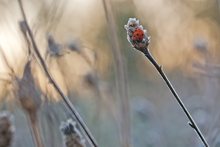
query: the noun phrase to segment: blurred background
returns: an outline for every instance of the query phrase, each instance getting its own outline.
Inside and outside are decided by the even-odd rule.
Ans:
[[[132,48],[126,38],[126,33],[124,26],[130,17],[138,18],[151,37],[151,42],[149,48],[156,60],[162,65],[168,77],[194,118],[211,147],[220,147],[220,101],[219,97],[220,81],[220,41],[220,0],[153,0],[149,1],[143,0],[23,0],[25,11],[39,49],[52,75],[63,91],[69,98],[80,114],[100,146],[105,147],[120,147],[129,137],[129,142],[135,147],[183,147],[187,146],[202,147],[201,143],[193,129],[187,124],[188,120],[165,84],[151,64],[146,59],[144,55]],[[30,57],[29,51],[32,47],[27,41],[18,24],[22,19],[17,0],[0,0],[0,101],[0,112],[7,111],[13,115],[11,122],[14,128],[9,136],[12,147],[34,147],[37,139],[47,147],[60,147],[64,144],[60,124],[73,116],[65,106],[61,98],[44,74],[35,57]],[[51,41],[57,50],[51,50]],[[0,126],[0,130],[6,127]]]

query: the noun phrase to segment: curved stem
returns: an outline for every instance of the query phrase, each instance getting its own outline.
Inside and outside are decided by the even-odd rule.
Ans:
[[[61,97],[68,108],[72,113],[75,117],[77,121],[85,133],[89,140],[88,140],[94,147],[98,147],[98,146],[95,139],[94,138],[86,125],[78,112],[75,107],[74,107],[69,99],[63,92],[59,86],[50,74],[50,73],[47,67],[45,62],[44,62],[43,58],[40,53],[36,43],[34,39],[33,34],[28,24],[24,10],[22,2],[22,0],[18,0],[19,5],[26,27],[27,34],[28,34],[30,38],[30,42],[32,43],[34,52],[37,59],[39,59],[40,64],[42,67],[42,68],[50,82]]]
[[[158,72],[167,85],[171,92],[173,94],[177,101],[180,106],[188,118],[190,122],[189,123],[190,126],[194,129],[205,146],[205,147],[209,147],[209,146],[203,135],[200,130],[196,123],[193,119],[191,115],[185,106],[181,99],[178,95],[171,83],[164,72],[163,73],[162,66],[159,65],[153,57],[147,48],[142,51],[148,59],[151,62]]]

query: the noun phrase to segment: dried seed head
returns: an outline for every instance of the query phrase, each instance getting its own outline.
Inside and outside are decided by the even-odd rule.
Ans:
[[[125,30],[126,28],[127,34],[127,38],[128,40],[135,49],[142,51],[148,47],[150,41],[150,37],[147,35],[147,31],[143,29],[143,28],[142,24],[141,26],[138,19],[134,18],[129,18],[127,25],[124,26]]]
[[[72,51],[78,52],[82,51],[81,50],[80,42],[79,44],[77,40],[72,40],[68,42],[67,45],[68,49]]]
[[[19,24],[20,28],[23,33],[26,33],[27,29],[27,25],[25,21],[20,21]]]
[[[86,74],[84,78],[85,78],[85,81],[89,86],[94,87],[98,87],[98,80],[99,80],[96,74],[92,72],[91,72],[87,74]]]
[[[66,146],[67,147],[85,147],[85,141],[82,136],[80,131],[78,130],[76,126],[76,122],[71,119],[67,120],[67,122],[62,122],[60,128],[61,131],[63,135],[64,142]]]
[[[13,118],[11,114],[5,111],[6,112],[1,112],[0,115],[0,147],[10,147],[11,145],[12,140],[14,131],[15,129],[13,125],[12,124],[12,120]]]
[[[194,45],[195,49],[202,53],[206,53],[208,50],[208,43],[205,39],[200,37],[201,38],[196,38],[194,42]]]
[[[40,90],[38,88],[35,83],[35,81],[31,71],[31,61],[28,61],[24,69],[24,71],[23,75],[21,79],[17,79],[17,95],[21,105],[24,110],[31,115],[35,115],[37,112],[40,106],[42,101],[41,100]],[[34,116],[33,117],[34,119]]]
[[[50,34],[49,33],[47,37],[48,47],[48,53],[53,56],[60,56],[64,55],[64,52],[62,46],[55,41],[54,37]]]

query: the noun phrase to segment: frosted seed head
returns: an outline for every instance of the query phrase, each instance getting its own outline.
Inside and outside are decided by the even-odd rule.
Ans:
[[[128,40],[135,49],[142,51],[142,50],[147,48],[150,42],[150,38],[147,33],[147,30],[144,29],[142,25],[140,25],[140,23],[138,19],[134,18],[129,18],[127,25],[125,25],[125,28],[127,32],[127,38]],[[141,32],[141,29],[144,35],[143,38],[139,39],[138,40],[136,36],[134,35],[137,34],[137,31]]]

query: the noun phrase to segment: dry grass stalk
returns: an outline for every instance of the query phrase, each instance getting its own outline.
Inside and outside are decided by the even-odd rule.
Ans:
[[[32,128],[32,132],[33,132],[37,147],[43,147],[43,143],[41,138],[40,131],[38,124],[38,120],[37,113],[40,107],[41,103],[41,97],[39,89],[37,88],[33,77],[31,71],[31,61],[28,61],[25,67],[23,75],[21,79],[17,79],[17,92],[16,94],[21,105],[23,109],[27,114],[29,119],[31,128]]]
[[[62,98],[64,101],[66,105],[75,117],[80,126],[83,130],[87,136],[92,145],[96,147],[98,146],[94,138],[87,127],[79,114],[74,106],[73,106],[68,97],[66,97],[66,96],[60,88],[58,84],[56,82],[51,76],[46,64],[43,59],[43,58],[40,53],[36,43],[33,36],[33,33],[30,28],[27,21],[23,6],[22,1],[23,0],[18,0],[19,7],[21,11],[22,15],[23,18],[26,25],[26,30],[32,44],[35,57],[39,60],[39,62],[42,67],[42,68],[50,82],[51,83]]]
[[[8,76],[9,74],[10,78],[7,83],[12,85],[12,89],[14,93],[15,97],[17,97],[23,110],[27,113],[28,119],[30,123],[31,128],[33,133],[34,139],[38,147],[43,147],[43,145],[41,137],[39,131],[38,121],[37,116],[37,112],[40,106],[41,102],[41,97],[39,89],[37,88],[33,77],[31,71],[31,60],[29,60],[26,64],[24,70],[23,75],[21,79],[17,77],[14,70],[9,63],[3,51],[1,50],[0,50],[5,64],[9,71]],[[30,56],[30,51],[28,51],[29,55]],[[25,32],[22,31],[24,34],[25,35]],[[30,59],[32,58],[31,57],[29,57]],[[26,37],[28,37],[27,36],[23,36]]]
[[[56,30],[57,26],[58,26],[60,21],[62,18],[64,12],[65,6],[65,1],[55,0],[51,0],[53,1],[42,1],[41,5],[41,9],[40,9],[38,14],[37,16],[37,20],[40,20],[35,22],[34,27],[36,30],[43,26],[46,30],[47,32],[51,32],[52,30]]]
[[[123,56],[120,49],[116,30],[117,30],[116,25],[114,20],[114,16],[112,12],[111,0],[103,0],[103,5],[108,26],[109,30],[108,31],[110,40],[112,47],[112,51],[114,60],[114,64],[116,75],[116,88],[119,99],[119,116],[118,118],[119,122],[120,134],[121,146],[125,147],[129,147],[132,146],[131,139],[130,117],[129,98],[128,99],[127,76],[125,70],[125,66],[123,62]]]
[[[94,90],[98,98],[96,103],[97,107],[97,117],[100,113],[101,116],[101,112],[104,112],[99,110],[105,110],[109,111],[112,116],[113,116],[116,121],[117,119],[117,112],[115,106],[115,102],[114,102],[112,97],[110,93],[109,95],[109,87],[103,83],[102,82],[99,77],[96,71],[92,71],[94,72],[89,72],[89,73],[85,75],[84,79],[86,84],[92,89]]]
[[[206,132],[207,139],[209,142],[211,147],[212,146],[219,146],[220,142],[220,131],[219,126],[220,114],[218,113],[219,109],[219,101],[218,96],[219,94],[218,89],[219,85],[220,69],[220,65],[218,64],[213,63],[213,58],[210,51],[207,46],[207,42],[205,40],[201,40],[203,41],[202,43],[199,39],[200,42],[195,45],[197,45],[195,49],[202,55],[204,62],[202,63],[198,62],[193,62],[192,66],[196,73],[200,74],[201,75],[201,79],[204,80],[204,84],[200,84],[205,86],[205,88],[203,96],[204,97],[204,101],[202,104],[202,106],[199,111],[200,113],[203,112],[203,120],[200,124]],[[211,96],[210,95],[212,96],[207,98],[207,96]],[[208,124],[210,125],[205,125]]]
[[[66,147],[86,147],[85,145],[85,141],[82,136],[80,132],[77,128],[76,125],[76,121],[75,123],[72,119],[68,119],[70,120],[67,120],[67,122],[62,122],[61,127],[60,125],[60,129],[62,133],[65,146]]]
[[[11,147],[12,143],[13,136],[15,128],[14,127],[12,124],[12,115],[10,113],[6,112],[0,112],[0,147]]]

